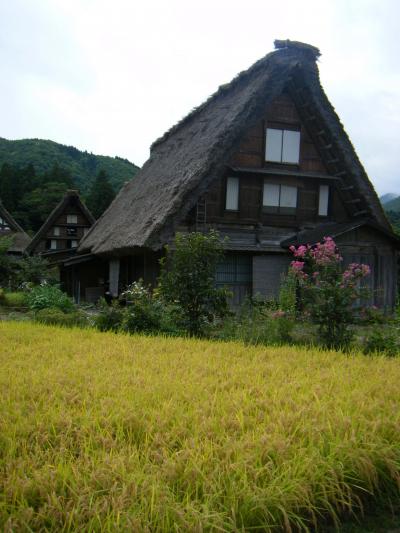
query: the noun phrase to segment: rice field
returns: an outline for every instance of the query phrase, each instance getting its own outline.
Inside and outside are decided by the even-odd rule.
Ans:
[[[308,531],[329,521],[338,526],[343,515],[361,512],[363,503],[371,497],[398,500],[400,477],[400,360],[286,347],[273,348],[251,347],[236,343],[121,335],[9,322],[0,324],[0,531],[191,531]]]

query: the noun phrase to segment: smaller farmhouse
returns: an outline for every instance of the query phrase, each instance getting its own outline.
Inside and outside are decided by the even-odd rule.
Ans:
[[[13,217],[6,209],[0,201],[0,238],[4,236],[11,237],[12,239],[12,243],[8,251],[8,254],[17,256],[21,256],[31,241],[31,239]]]
[[[80,241],[94,223],[95,219],[80,198],[78,192],[74,190],[69,190],[52,212],[26,248],[26,252],[31,255],[39,255],[46,259],[53,264],[58,264],[74,254],[78,246]]]

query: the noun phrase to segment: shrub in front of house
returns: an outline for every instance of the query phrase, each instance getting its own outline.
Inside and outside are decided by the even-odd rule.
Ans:
[[[362,280],[371,273],[368,265],[352,263],[344,271],[341,267],[342,258],[333,239],[325,236],[324,241],[313,246],[309,245],[296,247],[290,247],[295,259],[291,264],[290,275],[297,279],[300,290],[300,302],[303,311],[307,313],[313,323],[317,325],[319,337],[322,344],[329,348],[342,349],[348,348],[354,335],[353,330],[348,326],[354,322],[356,310],[355,304],[357,300],[368,296],[368,291],[362,288]]]
[[[57,286],[44,284],[34,287],[28,292],[26,294],[26,300],[29,308],[34,311],[49,308],[58,309],[65,312],[72,312],[75,308],[74,304],[71,298],[59,288]]]
[[[22,292],[4,292],[2,301],[2,305],[10,308],[21,309],[26,308],[28,304],[27,303],[27,297],[26,293]]]
[[[50,325],[56,325],[70,327],[86,327],[90,325],[88,317],[83,312],[79,310],[75,310],[71,312],[65,312],[58,308],[44,308],[35,312],[33,316],[34,320],[37,322]]]
[[[98,311],[93,320],[93,325],[99,330],[104,332],[107,331],[111,331],[115,332],[120,331],[124,315],[124,309],[116,299],[110,305],[102,298],[99,302],[98,307]]]
[[[226,289],[215,287],[215,274],[217,266],[223,256],[223,248],[218,232],[211,231],[207,234],[195,232],[185,234],[177,233],[172,248],[167,247],[167,255],[160,261],[161,267],[161,272],[159,280],[159,294],[165,303],[180,309],[181,320],[180,325],[191,335],[204,335],[215,320],[226,315],[228,310]]]
[[[398,356],[400,352],[399,333],[393,328],[388,327],[383,329],[381,325],[375,325],[367,335],[363,344],[363,353],[368,355],[379,354],[383,354],[392,357]]]

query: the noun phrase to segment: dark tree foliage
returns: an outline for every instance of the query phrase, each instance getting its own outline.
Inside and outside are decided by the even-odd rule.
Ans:
[[[6,254],[13,241],[12,237],[6,236],[2,236],[0,239],[0,287],[5,287],[9,285],[12,272],[12,259]]]
[[[400,235],[400,212],[392,211],[387,211],[386,214],[388,219],[392,226],[394,231],[398,234]]]
[[[115,193],[109,180],[107,173],[102,169],[98,174],[91,188],[86,200],[87,206],[95,218],[98,219],[108,207],[115,197]]]
[[[80,190],[83,195],[87,195],[91,185],[100,169],[104,169],[107,173],[114,190],[118,191],[125,181],[131,178],[136,174],[138,167],[125,159],[112,157],[95,155],[88,152],[81,151],[72,146],[67,146],[47,140],[35,139],[27,139],[12,141],[0,138],[0,169],[4,162],[20,169],[26,168],[29,163],[34,165],[37,175],[42,176],[52,168],[56,162],[61,167],[70,171],[74,181],[74,187]]]
[[[5,163],[0,170],[0,198],[3,204],[11,213],[26,231],[36,232],[44,222],[50,213],[61,200],[66,191],[74,187],[74,183],[69,171],[56,164],[47,172],[41,175],[36,174],[35,167],[31,163],[22,169]]]
[[[190,335],[202,335],[215,318],[226,314],[228,310],[227,303],[227,291],[215,287],[215,274],[216,268],[223,256],[223,250],[218,233],[212,231],[208,234],[196,233],[181,234],[177,233],[173,248],[167,247],[167,256],[160,261],[161,267],[161,274],[159,280],[159,291],[162,298],[168,303],[180,307],[182,325],[186,328]]]

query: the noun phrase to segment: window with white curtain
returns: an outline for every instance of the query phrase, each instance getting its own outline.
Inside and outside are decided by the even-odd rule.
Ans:
[[[265,157],[266,161],[282,163],[295,164],[299,164],[300,146],[300,131],[288,130],[272,128],[267,128],[266,133],[266,150]]]
[[[329,200],[329,185],[320,185],[319,188],[319,196],[318,215],[321,216],[327,216],[328,214]]]
[[[263,210],[268,213],[291,214],[295,214],[297,205],[297,186],[292,186],[280,184],[273,184],[266,181],[264,182],[263,199]]]
[[[226,210],[234,211],[238,211],[239,207],[239,177],[228,177],[226,187],[226,207],[225,205]]]
[[[68,214],[67,217],[67,223],[70,224],[77,224],[78,220],[78,218],[76,214]]]

